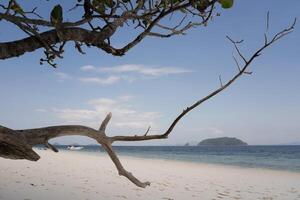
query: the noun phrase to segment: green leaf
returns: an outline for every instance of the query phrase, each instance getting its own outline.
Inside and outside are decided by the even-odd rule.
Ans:
[[[105,2],[102,0],[93,0],[92,2],[92,6],[95,8],[98,13],[103,15],[104,13],[105,15],[105,9],[106,11],[105,6]]]
[[[11,6],[11,9],[17,13],[22,14],[24,14],[24,12],[22,8],[21,9],[20,5],[15,1],[14,0]]]
[[[104,0],[105,5],[111,8],[115,5],[114,1],[112,0]]]
[[[222,6],[222,8],[227,9],[232,7],[234,3],[234,0],[218,0],[218,1]]]
[[[187,13],[186,9],[185,8],[181,8],[180,11],[183,13]]]
[[[58,24],[62,23],[63,19],[63,13],[62,8],[59,4],[57,5],[52,9],[51,14],[50,21],[51,19],[52,24]]]
[[[142,24],[143,23],[146,28],[148,24],[148,21],[146,20],[142,20]]]

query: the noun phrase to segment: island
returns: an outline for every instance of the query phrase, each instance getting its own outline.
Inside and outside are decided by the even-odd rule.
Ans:
[[[219,138],[211,138],[203,140],[199,143],[198,142],[198,146],[244,146],[248,145],[247,143],[242,141],[242,140],[236,138],[226,137],[221,137]]]

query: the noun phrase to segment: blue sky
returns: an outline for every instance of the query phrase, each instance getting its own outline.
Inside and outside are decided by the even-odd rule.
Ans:
[[[80,55],[74,49],[72,44],[68,45],[63,60],[58,61],[59,68],[55,69],[47,65],[38,65],[42,54],[41,50],[20,57],[0,61],[0,88],[1,92],[0,115],[1,125],[17,129],[66,124],[80,124],[97,128],[107,112],[111,111],[113,115],[108,131],[108,135],[141,134],[151,125],[150,134],[164,131],[172,121],[183,109],[219,86],[218,76],[222,74],[222,79],[226,81],[237,72],[232,56],[233,47],[224,36],[229,35],[237,39],[245,39],[242,49],[247,56],[262,44],[265,25],[265,17],[268,10],[270,11],[270,35],[292,23],[294,17],[300,17],[300,1],[294,0],[285,5],[280,1],[265,0],[263,1],[237,1],[232,10],[221,10],[221,16],[216,18],[206,27],[199,27],[190,31],[184,36],[178,36],[168,39],[148,38],[131,50],[124,57],[114,57],[94,48],[84,48],[86,55]],[[231,136],[240,138],[251,144],[280,144],[300,141],[300,66],[300,31],[297,25],[296,30],[291,34],[268,49],[251,66],[254,75],[243,77],[227,90],[202,105],[181,121],[168,140],[143,142],[137,144],[162,145],[174,145],[189,142],[194,143],[209,137]],[[23,34],[4,22],[0,22],[1,26],[0,34],[1,42],[21,38]],[[115,45],[121,45],[132,35],[126,27],[113,38]],[[72,142],[83,143],[92,143],[93,141],[79,137],[67,137],[54,140],[64,143]],[[45,13],[48,8],[40,2],[39,11]],[[63,5],[64,9],[68,9],[71,5]]]

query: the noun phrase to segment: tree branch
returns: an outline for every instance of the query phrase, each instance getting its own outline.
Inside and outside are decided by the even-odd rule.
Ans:
[[[92,138],[98,142],[106,151],[115,165],[118,171],[119,175],[123,176],[127,178],[133,183],[139,187],[145,187],[151,184],[148,182],[142,182],[136,178],[133,174],[125,170],[116,154],[115,153],[111,145],[111,141],[105,134],[105,130],[108,123],[112,115],[110,112],[106,117],[101,124],[99,131],[88,127],[75,125],[59,126],[46,127],[34,129],[18,130],[12,130],[2,126],[0,126],[0,156],[5,158],[14,159],[25,159],[33,161],[36,161],[41,157],[32,150],[33,146],[38,145],[44,145],[49,148],[55,152],[59,152],[56,148],[48,142],[50,139],[63,136],[75,135],[86,136]]]
[[[14,0],[10,0],[8,6],[0,4],[0,8],[4,8],[4,12],[0,12],[0,21],[5,20],[10,23],[17,25],[19,29],[28,33],[33,33],[32,36],[18,40],[0,43],[0,59],[5,59],[20,56],[27,52],[31,52],[44,47],[48,53],[45,58],[40,61],[47,61],[50,65],[55,66],[52,62],[56,58],[62,57],[63,47],[59,53],[54,50],[55,45],[61,42],[67,42],[69,41],[78,42],[101,49],[107,53],[117,56],[122,56],[128,51],[143,40],[146,36],[156,36],[164,38],[182,34],[189,29],[196,26],[205,25],[211,17],[216,0],[199,0],[194,2],[186,0],[176,2],[164,0],[155,2],[145,1],[138,1],[134,4],[130,1],[111,1],[112,5],[103,4],[102,0],[94,4],[88,0],[84,1],[84,4],[76,4],[75,8],[79,7],[84,8],[83,18],[73,22],[65,22],[63,21],[58,24],[53,24],[52,21],[45,19],[35,13],[35,8],[29,12],[24,12],[21,6],[16,4]],[[113,47],[110,42],[106,43],[105,39],[110,41],[110,37],[115,34],[116,30],[121,27],[125,23],[129,26],[130,22],[137,28],[143,29],[137,35],[134,40],[130,41],[122,48],[118,49]],[[162,25],[157,24],[160,20],[176,12],[186,15],[198,16],[199,22],[190,22],[179,29],[185,17],[174,27],[169,29]],[[156,32],[150,32],[155,27],[159,27],[164,30],[168,30],[170,33]],[[18,8],[10,8],[12,3],[18,5]],[[29,14],[34,14],[36,18],[28,17]],[[200,10],[198,4],[202,6]],[[74,47],[78,49],[78,45]],[[210,10],[207,13],[206,9]]]
[[[139,187],[145,188],[145,187],[150,185],[150,182],[146,181],[147,182],[142,182],[140,181],[134,176],[129,172],[125,170],[116,154],[112,148],[112,147],[110,143],[106,143],[102,145],[103,147],[106,151],[115,165],[118,171],[119,175],[123,176],[127,178],[132,182]]]
[[[79,42],[85,43],[105,50],[107,46],[103,44],[104,40],[110,37],[111,35],[110,31],[97,33],[81,28],[75,27],[71,28],[66,28],[59,30],[60,34],[59,33],[60,37],[58,37],[58,32],[56,29],[44,32],[39,34],[39,36],[42,40],[47,42],[47,44],[56,44],[62,42],[74,41]],[[43,47],[43,45],[36,36],[31,36],[24,39],[11,42],[0,43],[0,59],[5,59],[15,57],[22,55],[27,52],[31,52]]]
[[[285,36],[293,31],[296,23],[296,18],[292,25],[276,34],[266,43],[253,53],[251,57],[248,59],[242,54],[237,45],[238,43],[230,39],[240,57],[246,63],[241,67],[239,66],[238,72],[231,79],[209,94],[185,109],[177,116],[165,132],[161,134],[151,135],[147,135],[150,128],[148,128],[145,134],[140,136],[114,136],[112,137],[106,136],[105,130],[111,118],[111,113],[109,113],[103,121],[99,129],[99,131],[88,127],[76,125],[44,127],[43,128],[20,130],[14,130],[1,126],[0,127],[0,156],[5,158],[14,159],[25,159],[33,161],[36,161],[41,157],[31,149],[35,145],[42,144],[47,146],[56,152],[57,149],[47,142],[53,138],[69,135],[77,135],[86,136],[96,140],[100,144],[101,144],[108,154],[115,165],[120,175],[124,176],[136,185],[143,188],[150,184],[149,182],[141,182],[129,172],[125,170],[112,147],[112,143],[116,141],[139,141],[157,139],[163,139],[167,138],[181,119],[192,110],[221,92],[227,88],[232,84],[240,77],[247,72],[247,70],[252,62],[268,47]],[[239,62],[235,59],[237,63]]]
[[[220,87],[201,99],[195,102],[195,103],[183,110],[171,124],[167,130],[163,133],[162,134],[148,135],[136,136],[138,135],[130,136],[116,136],[110,137],[111,142],[118,141],[138,141],[158,139],[163,139],[167,138],[174,128],[179,121],[188,113],[203,103],[221,92],[227,88],[233,83],[240,77],[244,74],[250,74],[252,73],[246,71],[249,67],[252,62],[260,55],[261,55],[262,51],[280,39],[293,31],[296,23],[296,19],[295,19],[291,26],[281,31],[274,35],[270,41],[266,43],[256,51],[253,53],[251,57],[247,60],[242,54],[237,45],[237,42],[234,42],[231,38],[230,40],[233,44],[238,54],[245,63],[243,67],[241,69],[239,65],[239,70],[237,74],[232,77],[226,84],[221,84],[221,86]],[[234,62],[237,62],[236,58]]]

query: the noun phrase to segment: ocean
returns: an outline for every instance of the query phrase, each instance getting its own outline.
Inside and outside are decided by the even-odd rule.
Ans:
[[[286,170],[300,173],[300,145],[290,146],[255,146],[249,145],[251,146],[113,146],[118,155],[123,156],[121,155],[143,158],[148,158],[172,160],[190,162],[199,163],[218,164],[244,167],[257,168],[264,168],[278,170]],[[79,152],[92,154],[105,153],[102,147],[98,146],[85,146]],[[56,146],[60,149],[67,149],[67,146]]]

